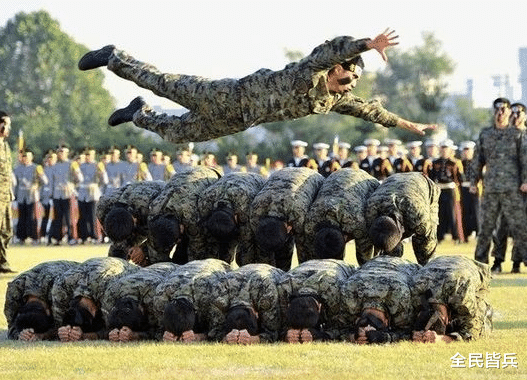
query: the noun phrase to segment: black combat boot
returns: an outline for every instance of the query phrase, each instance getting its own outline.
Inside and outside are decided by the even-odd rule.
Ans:
[[[132,100],[128,106],[124,108],[116,110],[109,118],[108,123],[111,126],[115,126],[127,122],[131,122],[133,119],[133,115],[145,105],[146,103],[142,97],[137,97]]]
[[[495,261],[492,267],[491,268],[491,272],[494,274],[498,274],[502,272],[501,263],[500,261]]]
[[[521,262],[513,262],[513,264],[512,268],[511,273],[520,273],[520,268]]]
[[[112,53],[115,49],[115,45],[108,45],[98,50],[91,51],[87,53],[79,60],[78,64],[78,68],[83,71],[92,69],[108,65],[109,60]]]

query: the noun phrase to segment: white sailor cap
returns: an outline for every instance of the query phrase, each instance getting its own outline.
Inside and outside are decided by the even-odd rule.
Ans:
[[[388,151],[388,147],[383,145],[381,146],[379,146],[378,149],[380,152],[386,152]]]
[[[367,147],[363,145],[358,145],[360,146],[356,146],[354,149],[355,152],[363,152],[367,150]]]
[[[291,140],[291,145],[294,146],[298,146],[307,147],[308,145],[308,143],[301,140],[293,140],[292,142]]]
[[[349,143],[345,142],[340,142],[338,146],[340,147],[338,148],[350,149],[351,147],[351,145]]]
[[[441,140],[440,147],[445,147],[454,148],[454,144],[453,140],[449,139],[446,139],[442,141]]]
[[[474,141],[464,141],[460,143],[460,149],[474,149],[476,144],[475,143]]]
[[[426,147],[433,146],[438,146],[438,144],[436,140],[432,139],[428,139],[425,141],[425,145]]]
[[[313,148],[316,150],[323,149],[329,149],[330,146],[329,145],[325,143],[320,142],[318,143],[313,144]]]
[[[380,141],[377,139],[369,138],[364,141],[364,145],[367,146],[372,146],[370,145],[378,146],[380,145]]]
[[[417,140],[415,141],[408,142],[407,145],[406,143],[407,148],[411,148],[420,147],[422,144],[422,142]]]
[[[399,140],[397,139],[393,139],[390,138],[386,139],[385,139],[384,143],[389,146],[390,145],[400,145],[403,143]]]

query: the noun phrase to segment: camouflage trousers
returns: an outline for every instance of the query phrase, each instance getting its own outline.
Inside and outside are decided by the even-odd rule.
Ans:
[[[2,202],[0,205],[0,266],[7,265],[7,250],[8,246],[13,234],[12,219],[11,202]]]
[[[190,111],[180,116],[156,113],[151,107],[145,106],[134,114],[133,122],[136,126],[155,132],[165,139],[174,143],[179,143],[191,141],[204,141],[242,131],[250,127],[245,125],[242,114],[240,101],[241,97],[238,81],[233,79],[210,80],[199,76],[163,73],[150,64],[139,61],[122,51],[115,51],[110,58],[108,69],[123,78],[132,81],[141,87],[150,90],[157,95],[172,100]]]
[[[497,225],[492,237],[493,242],[493,246],[492,255],[495,259],[496,262],[501,262],[505,261],[505,257],[507,248],[507,241],[509,236],[511,236],[507,223],[506,218],[501,215],[498,220]],[[522,262],[522,258],[518,251],[518,247],[514,243],[511,256],[512,261],[518,263]],[[527,212],[527,197],[523,194],[523,209]]]
[[[478,235],[475,255],[475,259],[484,263],[488,263],[489,259],[489,250],[493,232],[497,224],[500,214],[506,221],[514,241],[514,245],[517,250],[517,257],[521,259],[524,263],[527,263],[527,230],[525,227],[527,224],[527,214],[523,205],[523,197],[518,190],[517,192],[492,193],[484,193],[481,204],[481,223]]]

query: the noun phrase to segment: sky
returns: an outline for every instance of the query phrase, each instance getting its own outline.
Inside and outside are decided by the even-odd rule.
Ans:
[[[422,32],[431,32],[441,41],[444,52],[457,64],[454,74],[448,78],[449,90],[458,93],[465,93],[467,79],[473,79],[476,105],[489,106],[498,95],[498,89],[492,86],[492,75],[508,75],[514,91],[511,101],[521,99],[518,48],[527,46],[527,0],[492,2],[485,0],[445,0],[439,1],[417,0],[370,0],[366,1],[346,0],[319,1],[307,0],[184,0],[105,0],[78,1],[48,0],[18,0],[1,3],[0,28],[19,12],[30,12],[44,9],[60,23],[62,31],[91,50],[113,44],[139,59],[153,64],[162,71],[174,73],[193,74],[216,79],[228,77],[240,78],[264,67],[275,70],[283,68],[287,63],[284,50],[298,50],[306,55],[324,41],[340,35],[350,35],[356,38],[374,37],[388,27],[394,29],[399,36],[399,49],[408,50],[423,43]],[[105,86],[115,98],[119,107],[127,105],[135,96],[142,95],[150,104],[168,108],[178,107],[174,103],[164,100],[105,70],[106,74]],[[380,70],[386,65],[374,50],[362,54],[368,71]]]

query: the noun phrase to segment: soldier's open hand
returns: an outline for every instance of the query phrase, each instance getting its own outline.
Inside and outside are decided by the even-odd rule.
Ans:
[[[374,49],[378,51],[384,61],[387,61],[387,57],[385,53],[385,48],[396,45],[400,43],[396,40],[400,37],[397,35],[395,35],[395,31],[388,28],[386,30],[367,43],[367,47],[370,49]]]

